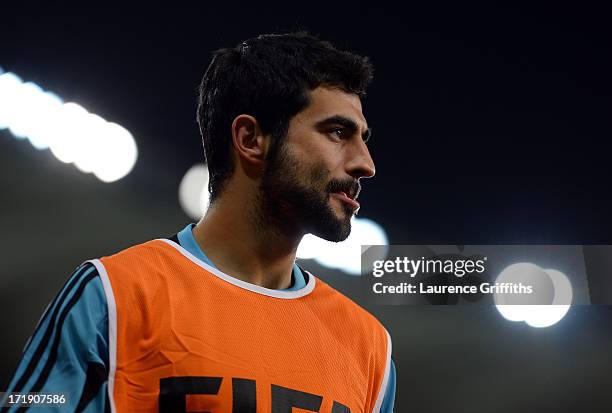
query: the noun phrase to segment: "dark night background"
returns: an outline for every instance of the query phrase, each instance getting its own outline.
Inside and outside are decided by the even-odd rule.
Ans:
[[[364,183],[361,214],[384,225],[392,244],[501,244],[505,243],[612,244],[611,132],[612,88],[612,31],[604,9],[451,6],[444,5],[393,7],[374,2],[367,4],[298,3],[184,7],[176,3],[131,10],[125,8],[69,9],[52,2],[43,8],[30,4],[26,10],[4,9],[0,16],[0,66],[131,130],[139,146],[139,159],[131,175],[109,185],[57,161],[48,151],[40,151],[0,130],[0,216],[2,264],[0,271],[1,351],[0,386],[3,390],[42,311],[74,268],[85,259],[106,255],[133,244],[176,232],[190,221],[178,204],[178,184],[188,168],[202,160],[203,154],[195,119],[196,88],[215,48],[232,46],[255,34],[305,29],[339,46],[370,57],[375,64],[375,79],[364,102],[364,113],[374,131],[370,146],[377,168],[377,177]],[[560,323],[542,330],[506,321],[494,308],[475,306],[388,307],[368,307],[385,323],[393,338],[398,380],[395,412],[612,412],[612,346],[612,310],[607,306],[574,306]],[[306,267],[357,300],[357,279],[307,263]]]

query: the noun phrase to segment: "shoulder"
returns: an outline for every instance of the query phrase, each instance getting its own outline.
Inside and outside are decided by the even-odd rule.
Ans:
[[[51,312],[60,314],[68,314],[73,307],[80,308],[85,304],[89,307],[94,306],[99,307],[101,313],[105,304],[100,275],[98,269],[91,261],[86,261],[75,269],[55,298],[46,309],[46,313]]]
[[[171,241],[164,239],[156,239],[129,247],[114,254],[91,260],[100,275],[107,297],[113,296],[116,301],[121,294],[129,296],[134,294],[139,295],[154,295],[163,283],[165,274],[180,261],[176,257],[181,253],[170,245]]]
[[[37,329],[51,320],[57,325],[73,328],[74,334],[79,335],[88,328],[89,323],[100,329],[104,328],[107,318],[107,299],[103,285],[103,281],[97,266],[92,261],[86,261],[75,270],[47,308],[37,327]]]
[[[110,255],[101,257],[100,260],[105,263],[116,263],[122,261],[135,261],[150,260],[152,256],[156,256],[175,249],[170,246],[174,242],[164,238],[160,238],[158,239],[150,240],[143,243],[137,244],[124,249]]]
[[[108,272],[112,270],[113,273],[129,273],[135,275],[140,273],[147,274],[155,274],[155,269],[164,268],[166,262],[177,262],[177,257],[182,254],[182,249],[174,247],[174,242],[164,238],[152,240],[132,246],[107,256],[92,261],[103,276]]]

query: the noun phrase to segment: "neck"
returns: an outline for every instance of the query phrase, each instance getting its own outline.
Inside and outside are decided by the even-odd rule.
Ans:
[[[267,220],[261,219],[261,209],[255,197],[251,197],[250,202],[244,199],[237,199],[231,193],[225,192],[210,208],[206,215],[193,229],[194,237],[203,251],[220,270],[227,274],[244,281],[270,289],[285,289],[291,287],[291,275],[298,245],[301,239],[301,234],[291,235],[279,230]]]

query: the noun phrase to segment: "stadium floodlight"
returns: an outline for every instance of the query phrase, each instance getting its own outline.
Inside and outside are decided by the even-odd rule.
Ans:
[[[44,90],[33,82],[25,82],[12,72],[3,72],[0,68],[0,130],[7,129],[18,139],[28,139],[35,148],[41,150],[48,148],[57,159],[65,163],[74,163],[79,170],[85,173],[92,173],[103,182],[114,182],[126,176],[134,167],[138,154],[137,145],[131,133],[118,124],[109,122],[98,116],[90,113],[80,105],[72,102],[65,103],[56,95]]]
[[[533,285],[535,291],[539,292],[538,296],[526,297],[514,296],[495,293],[494,300],[497,309],[504,318],[510,321],[524,322],[531,327],[541,328],[552,326],[561,320],[569,310],[573,296],[572,286],[567,276],[558,270],[550,269],[543,269],[533,263],[516,263],[505,268],[496,279],[496,283],[517,282],[522,282],[527,285]]]
[[[14,102],[17,102],[19,94],[18,90],[22,84],[22,80],[16,75],[10,72],[0,74],[0,129],[8,128],[13,122],[15,115],[15,107]]]
[[[308,233],[303,239],[298,248],[297,257],[304,259],[313,259],[325,267],[338,269],[350,275],[361,275],[361,261],[362,245],[388,245],[388,238],[382,226],[370,219],[364,218],[353,217],[351,221],[352,228],[349,237],[344,241],[336,243],[324,240]]]
[[[104,126],[104,143],[99,149],[105,156],[102,158],[110,160],[108,164],[96,163],[93,172],[99,179],[105,182],[113,182],[121,178],[129,173],[135,164],[138,152],[135,141],[129,131],[120,125],[112,122],[107,122]]]
[[[352,220],[352,228],[350,236],[343,242],[335,243],[327,241],[310,234],[304,236],[297,250],[297,258],[304,259],[313,259],[323,266],[338,269],[352,275],[359,275],[361,271],[361,245],[388,245],[388,238],[383,228],[375,221],[365,218],[354,218]],[[192,166],[185,174],[179,186],[179,201],[185,213],[193,219],[198,220],[205,214],[209,203],[208,185],[209,179],[209,173],[206,165],[201,163]]]
[[[209,173],[205,164],[200,163],[192,166],[183,177],[179,186],[179,202],[186,214],[193,219],[198,220],[203,217],[208,207],[209,199],[208,189]]]
[[[551,278],[554,284],[555,292],[553,303],[550,305],[539,305],[524,321],[529,325],[533,327],[547,327],[557,323],[566,315],[569,310],[573,295],[573,291],[569,280],[566,275],[559,271],[552,269],[546,269],[545,271]]]

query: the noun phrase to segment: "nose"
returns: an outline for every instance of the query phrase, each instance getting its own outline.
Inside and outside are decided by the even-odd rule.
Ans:
[[[354,140],[355,144],[351,146],[346,166],[347,173],[356,179],[373,177],[375,174],[375,166],[367,146],[363,140],[359,138]]]

